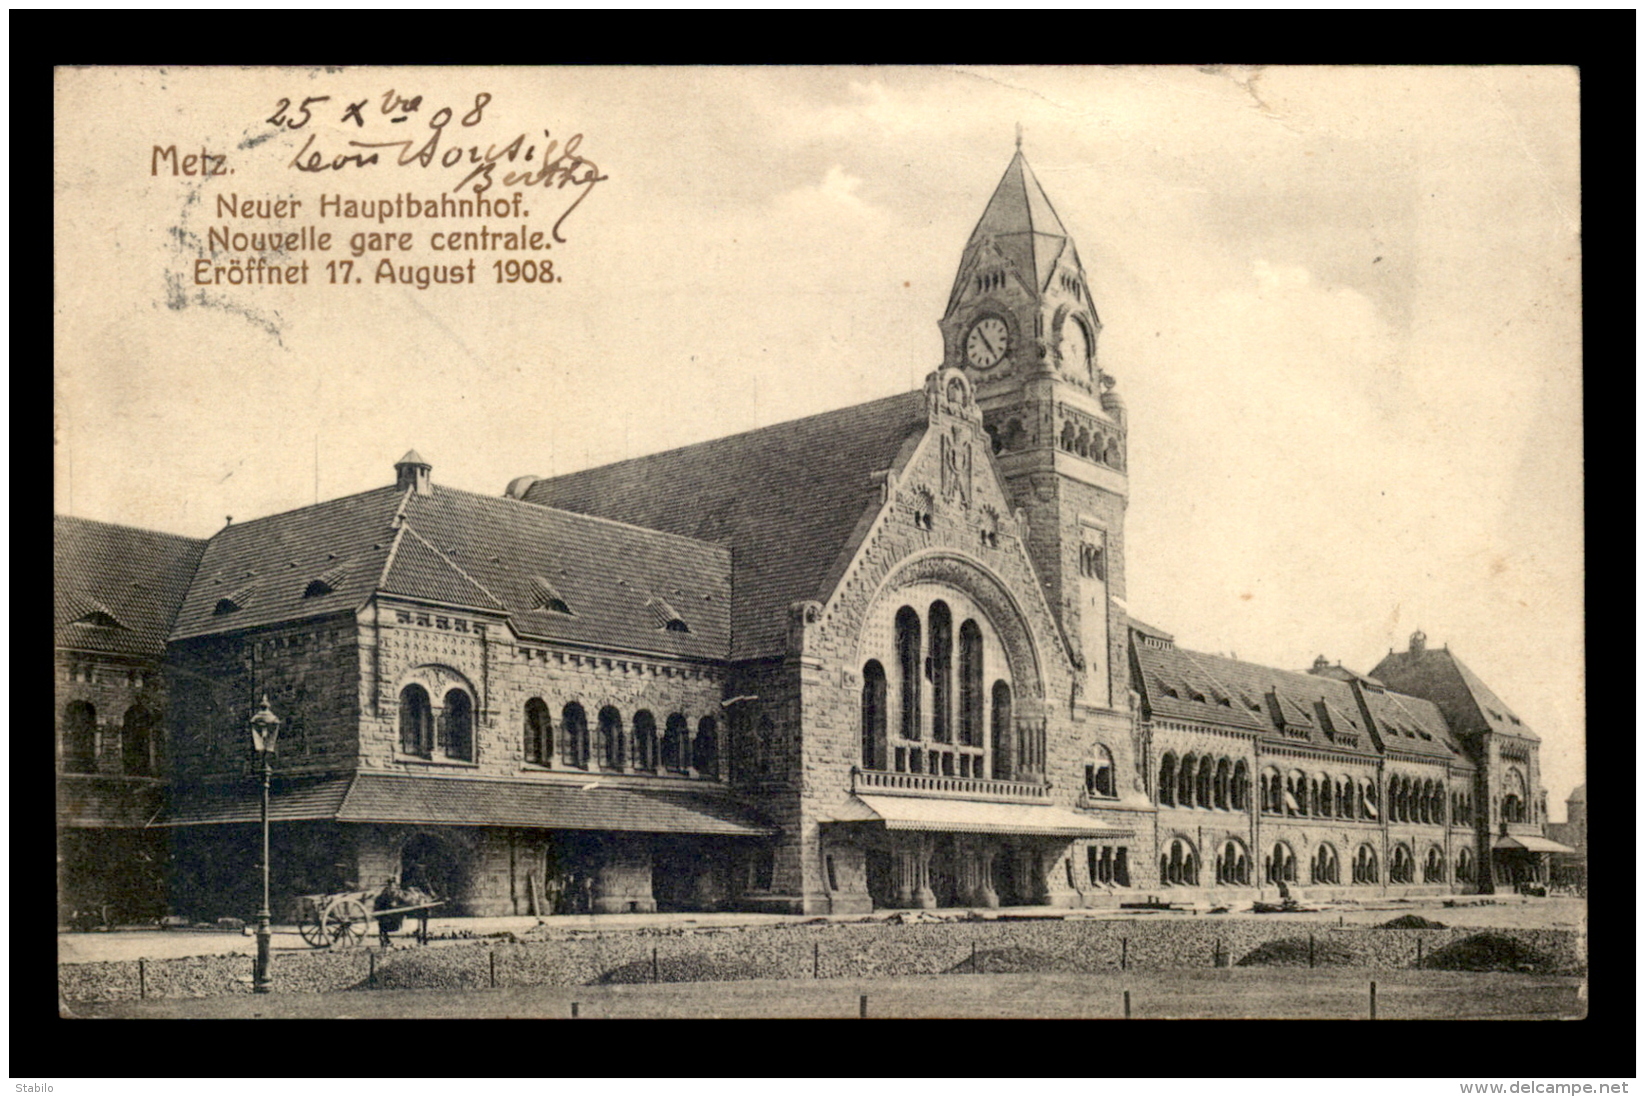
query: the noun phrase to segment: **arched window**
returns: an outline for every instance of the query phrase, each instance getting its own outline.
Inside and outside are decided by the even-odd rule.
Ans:
[[[1230,794],[1230,785],[1232,777],[1232,766],[1230,760],[1222,757],[1217,763],[1212,786],[1212,805],[1217,808],[1226,810],[1231,807]]]
[[[123,769],[126,774],[145,776],[154,773],[153,742],[154,716],[150,710],[141,704],[136,704],[128,708],[124,716],[122,734],[122,753]]]
[[[1445,879],[1445,866],[1443,856],[1439,848],[1435,846],[1429,849],[1424,865],[1424,883],[1443,883]]]
[[[1186,838],[1174,837],[1160,854],[1161,869],[1160,874],[1161,884],[1168,886],[1198,886],[1198,863],[1197,854],[1192,844]]]
[[[1190,752],[1184,756],[1181,762],[1178,773],[1177,806],[1186,808],[1195,806],[1194,800],[1196,756]]]
[[[548,765],[552,757],[552,731],[548,705],[539,697],[534,697],[527,702],[524,709],[524,756],[529,764]]]
[[[1321,817],[1330,817],[1334,816],[1333,789],[1331,778],[1326,773],[1321,773],[1316,776],[1314,783],[1318,791],[1318,805],[1314,813]]]
[[[441,724],[443,749],[446,757],[455,760],[474,761],[473,708],[471,699],[464,689],[451,689],[444,700]]]
[[[654,766],[645,767],[653,769],[657,768],[674,773],[683,773],[690,762],[688,740],[689,725],[685,716],[677,712],[668,716]],[[637,713],[635,719],[636,736],[638,741],[641,714]],[[652,736],[656,735],[652,724]]]
[[[1195,805],[1201,808],[1209,808],[1213,806],[1212,799],[1213,772],[1214,766],[1213,760],[1208,756],[1203,756],[1199,761],[1196,774]]]
[[[601,764],[604,768],[613,769],[621,768],[624,760],[623,745],[623,730],[620,714],[614,706],[603,706],[598,715],[598,739]]]
[[[1377,851],[1367,845],[1360,846],[1358,851],[1354,854],[1354,884],[1373,884],[1377,882]]]
[[[983,660],[983,638],[980,628],[974,620],[967,619],[961,626],[959,638],[959,740],[962,745],[975,747],[983,745],[984,673]]]
[[[932,604],[929,613],[932,696],[932,732],[934,741],[944,743],[952,742],[953,736],[951,707],[952,703],[952,670],[953,656],[952,615],[946,603],[939,600]]]
[[[999,679],[992,688],[991,725],[992,747],[992,776],[997,779],[1010,779],[1013,773],[1011,762],[1013,746],[1012,719],[1012,701],[1010,685]]]
[[[1235,840],[1229,838],[1218,852],[1215,868],[1215,877],[1217,885],[1229,885],[1248,886],[1250,882],[1250,874],[1251,864],[1249,856],[1242,844]]]
[[[1297,882],[1297,870],[1294,854],[1289,846],[1283,842],[1276,842],[1265,860],[1265,881],[1270,884],[1286,883],[1293,884]]]
[[[1249,810],[1249,776],[1247,764],[1243,759],[1234,764],[1230,790],[1230,800],[1233,810],[1245,812]]]
[[[562,757],[568,765],[583,769],[590,768],[590,746],[588,725],[585,711],[579,703],[571,702],[563,707],[561,725],[563,738]]]
[[[1344,776],[1337,782],[1336,791],[1338,817],[1352,819],[1357,817],[1357,797],[1354,783],[1352,777]]]
[[[1166,751],[1161,760],[1157,796],[1158,802],[1163,806],[1175,806],[1176,780],[1176,759],[1174,754]]]
[[[717,724],[713,716],[706,716],[700,719],[694,745],[693,765],[699,774],[713,777],[718,775]]]
[[[1300,771],[1293,771],[1287,776],[1284,800],[1285,814],[1295,816],[1305,816],[1307,812],[1307,779]]]
[[[62,764],[65,773],[94,773],[96,769],[96,713],[93,705],[85,701],[72,701],[65,707],[63,721]]]
[[[1115,769],[1111,752],[1106,746],[1099,744],[1095,748],[1093,762],[1087,766],[1086,781],[1087,794],[1106,797],[1116,797]]]
[[[1362,817],[1376,819],[1380,817],[1380,809],[1378,789],[1375,780],[1367,777],[1363,782],[1360,792],[1361,798]]]
[[[1473,854],[1469,848],[1464,847],[1459,850],[1456,867],[1456,881],[1469,883],[1473,882],[1474,876]]]
[[[432,704],[427,691],[419,684],[413,683],[405,686],[400,695],[400,749],[404,754],[428,757],[432,755],[434,742]]]
[[[1414,882],[1414,860],[1410,851],[1404,844],[1394,846],[1391,856],[1389,875],[1389,882],[1396,884],[1406,884]]]
[[[1318,848],[1311,862],[1311,881],[1316,884],[1340,884],[1340,875],[1338,857],[1334,847],[1327,843],[1322,843]]]
[[[882,665],[876,660],[871,660],[864,665],[861,701],[861,736],[862,740],[861,763],[864,769],[875,770],[886,768],[886,677]]]
[[[1419,821],[1425,824],[1435,821],[1432,817],[1433,791],[1433,783],[1428,780],[1424,780],[1421,786],[1421,792],[1418,804]]]
[[[895,620],[895,638],[899,675],[900,734],[905,740],[919,740],[921,736],[920,721],[921,642],[921,627],[918,615],[912,608],[905,606],[898,610]]]
[[[648,710],[639,710],[634,715],[632,723],[634,739],[634,764],[637,769],[649,772],[656,772],[659,763],[657,732],[654,715]]]
[[[1510,769],[1505,773],[1504,786],[1505,792],[1502,802],[1502,821],[1510,823],[1525,822],[1526,800],[1527,795],[1525,779],[1517,769]]]

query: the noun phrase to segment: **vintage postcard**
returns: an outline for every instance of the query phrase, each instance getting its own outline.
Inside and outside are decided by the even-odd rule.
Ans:
[[[583,1016],[1499,1018],[1584,1016],[1587,963],[1578,73],[1570,67],[1188,67],[64,68],[55,72],[54,481],[59,1009],[68,1016]]]

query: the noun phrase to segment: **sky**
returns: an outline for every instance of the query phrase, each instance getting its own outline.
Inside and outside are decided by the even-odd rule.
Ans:
[[[513,476],[565,473],[910,390],[942,360],[938,327],[962,248],[1021,136],[1024,154],[1077,245],[1103,325],[1097,353],[1130,411],[1127,606],[1186,647],[1299,670],[1321,654],[1364,672],[1417,629],[1451,648],[1539,733],[1552,818],[1584,775],[1583,539],[1577,75],[1571,68],[931,68],[716,69],[60,69],[56,78],[54,503],[59,512],[204,538],[224,525],[391,483],[395,459],[416,447],[442,484],[498,494]],[[583,159],[525,193],[525,219],[365,222],[315,216],[321,194],[361,199],[451,193],[470,169],[393,162],[305,173],[298,157],[359,153],[346,142],[408,140],[498,150],[516,135]],[[354,259],[359,285],[329,285],[324,263],[348,259],[354,231],[413,232],[414,250],[390,264],[435,264],[430,232],[477,227],[550,230],[553,284],[496,284],[492,262],[520,253],[473,253],[480,284],[418,287],[376,280],[378,251]],[[221,228],[332,231],[333,250],[309,253],[308,285],[194,285],[196,262]],[[219,197],[302,200],[301,214],[280,222],[220,217]],[[225,175],[181,175],[187,156],[204,150]],[[153,155],[175,144],[179,174]]]

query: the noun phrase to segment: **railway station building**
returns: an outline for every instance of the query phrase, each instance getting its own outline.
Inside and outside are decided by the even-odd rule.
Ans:
[[[1447,648],[1417,635],[1365,674],[1320,657],[1306,670],[1278,670],[1178,647],[1173,635],[1130,615],[1126,594],[1129,417],[1114,376],[1098,363],[1100,320],[1075,246],[1019,150],[965,244],[941,324],[945,358],[916,391],[667,452],[554,477],[519,476],[497,495],[443,485],[428,460],[407,452],[382,487],[185,539],[71,518],[56,520],[59,888],[67,906],[113,901],[132,916],[163,909],[201,918],[255,909],[259,786],[246,723],[265,695],[282,723],[271,805],[277,918],[296,895],[372,887],[391,877],[435,892],[469,915],[731,909],[843,914],[887,907],[1104,906],[1151,895],[1219,901],[1467,893],[1545,879],[1549,853],[1536,735]]]

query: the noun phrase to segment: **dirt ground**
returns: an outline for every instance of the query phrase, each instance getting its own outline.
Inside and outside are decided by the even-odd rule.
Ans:
[[[1009,915],[1052,914],[1074,919],[1120,920],[1259,919],[1268,922],[1363,925],[1380,923],[1403,914],[1417,913],[1450,926],[1486,928],[1580,928],[1586,924],[1586,900],[1578,898],[1533,898],[1505,895],[1490,897],[1458,897],[1458,907],[1444,907],[1440,898],[1326,906],[1317,913],[1255,915],[1234,910],[1224,914],[1177,912],[1123,912],[1115,910],[1065,910],[1049,908],[1012,908]],[[239,932],[131,927],[104,932],[58,934],[59,963],[170,958],[204,955],[254,954],[255,939]],[[547,928],[570,935],[655,927],[764,925],[813,921],[812,917],[779,915],[695,913],[682,914],[563,916],[546,919]],[[431,948],[454,939],[481,938],[506,932],[522,933],[537,926],[539,919],[529,915],[512,917],[430,919]],[[292,926],[275,926],[271,944],[274,951],[310,951]],[[860,922],[864,916],[834,916],[827,921]],[[982,911],[982,917],[999,916],[1000,911]],[[893,914],[882,910],[872,917],[882,919]]]
[[[1134,1019],[1241,1018],[1320,1019],[1369,1017],[1371,980],[1365,972],[1334,970],[1232,970],[1110,973],[1091,975],[971,975],[911,976],[870,980],[772,980],[593,987],[517,987],[488,990],[366,991],[77,1005],[74,1015],[89,1018],[571,1018],[573,1002],[579,1018],[858,1018],[866,994],[868,1018],[1122,1018],[1128,990]],[[1511,974],[1403,971],[1376,973],[1377,1019],[1578,1019],[1586,1014],[1582,979]]]

